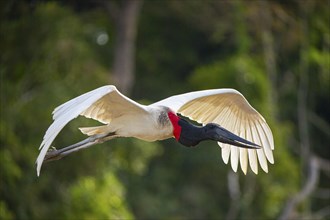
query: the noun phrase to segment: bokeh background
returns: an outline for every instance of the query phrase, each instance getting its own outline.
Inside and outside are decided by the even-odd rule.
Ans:
[[[330,219],[330,59],[329,0],[269,0],[265,1],[183,0],[112,0],[64,0],[60,1],[8,0],[0,2],[0,68],[1,90],[0,153],[1,157],[0,188],[0,219],[225,219]],[[222,162],[220,149],[216,143],[206,141],[195,148],[186,148],[178,144],[174,139],[151,143],[130,139],[117,139],[77,153],[61,160],[44,165],[40,177],[36,177],[35,162],[44,133],[52,121],[51,112],[58,105],[81,94],[107,84],[114,84],[125,94],[145,105],[172,95],[202,89],[232,87],[243,93],[250,102],[266,118],[275,136],[275,165],[270,165],[268,175],[261,170],[257,176],[249,170],[246,176],[240,169],[236,174]],[[84,138],[77,128],[98,123],[79,117],[64,128],[54,143],[58,148],[72,144]]]

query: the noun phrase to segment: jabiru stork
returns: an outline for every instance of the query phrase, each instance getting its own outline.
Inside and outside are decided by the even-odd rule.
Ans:
[[[73,152],[119,137],[132,137],[148,141],[162,140],[174,137],[181,144],[188,147],[194,146],[205,140],[217,141],[221,148],[222,158],[227,165],[230,157],[232,169],[236,172],[239,164],[243,172],[247,174],[248,162],[254,174],[258,174],[258,161],[263,171],[268,172],[267,160],[273,164],[274,160],[273,156],[274,144],[272,132],[265,120],[248,102],[241,93],[233,89],[215,89],[191,92],[173,96],[149,105],[142,105],[123,95],[112,85],[107,85],[96,89],[79,96],[57,107],[53,112],[53,122],[46,132],[39,149],[40,153],[36,161],[37,167],[37,173],[39,177],[41,167],[44,161],[50,161],[59,159]],[[83,134],[88,134],[88,138],[80,142],[58,150],[49,149],[53,141],[65,125],[79,115],[96,120],[106,125],[99,126],[79,128]],[[201,126],[194,125],[182,117],[182,115],[201,124]]]

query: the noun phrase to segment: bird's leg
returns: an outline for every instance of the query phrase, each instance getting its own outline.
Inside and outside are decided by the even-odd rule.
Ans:
[[[82,141],[64,148],[58,150],[56,149],[52,150],[47,152],[45,157],[44,162],[49,162],[54,160],[58,160],[74,152],[78,151],[82,149],[87,148],[96,144],[102,143],[110,139],[108,138],[115,135],[115,133],[109,133],[111,134],[94,135],[87,138]]]

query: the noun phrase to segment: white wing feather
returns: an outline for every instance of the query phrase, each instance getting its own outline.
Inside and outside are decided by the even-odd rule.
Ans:
[[[41,167],[46,154],[52,142],[66,124],[75,118],[80,115],[97,120],[108,125],[112,119],[125,113],[134,111],[137,112],[141,112],[145,111],[144,107],[123,95],[117,90],[115,86],[107,85],[109,86],[104,86],[79,96],[57,107],[53,112],[53,122],[48,129],[39,148],[41,150],[36,161],[37,165],[37,175],[39,176]]]
[[[152,106],[159,105],[166,106],[172,109],[172,110],[200,123],[204,124],[212,122],[220,124],[220,125],[239,136],[262,146],[262,148],[257,150],[253,149],[247,149],[239,148],[226,144],[219,143],[222,149],[222,155],[223,161],[227,164],[230,157],[232,169],[236,172],[239,161],[242,170],[246,175],[248,163],[248,161],[253,172],[257,174],[258,172],[258,160],[262,169],[268,173],[267,159],[270,163],[274,163],[272,150],[274,150],[274,143],[272,133],[264,118],[250,105],[241,93],[233,89],[214,89],[212,90],[207,90],[187,93],[170,97],[150,105]]]

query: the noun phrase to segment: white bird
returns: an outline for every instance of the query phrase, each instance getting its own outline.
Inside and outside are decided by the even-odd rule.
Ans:
[[[258,174],[258,161],[263,171],[268,172],[267,160],[273,164],[274,160],[273,156],[274,142],[272,133],[264,118],[251,106],[241,93],[233,89],[215,89],[192,92],[173,96],[149,105],[142,105],[121,94],[114,85],[107,85],[79,96],[57,107],[53,112],[53,122],[46,132],[39,149],[40,153],[36,161],[37,167],[37,173],[39,177],[41,167],[44,161],[50,161],[59,159],[71,153],[117,137],[132,137],[148,141],[153,141],[167,139],[173,137],[182,144],[188,147],[197,145],[200,141],[207,140],[217,141],[221,148],[223,162],[227,164],[230,157],[232,169],[236,172],[239,164],[243,172],[247,174],[248,162],[254,174]],[[105,124],[101,126],[80,128],[81,132],[89,136],[86,140],[58,150],[49,150],[51,144],[65,125],[79,115],[91,118]],[[202,124],[204,126],[195,126],[179,116],[181,115]]]

